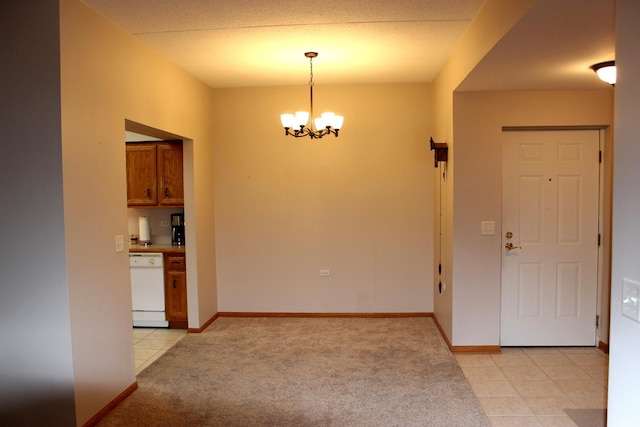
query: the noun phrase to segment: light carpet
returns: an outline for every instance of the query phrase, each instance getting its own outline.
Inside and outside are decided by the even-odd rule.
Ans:
[[[454,357],[450,352],[431,318],[291,318],[258,317],[254,318],[219,318],[201,334],[189,334],[138,376],[139,388],[99,423],[103,426],[454,426],[490,426],[489,422]]]

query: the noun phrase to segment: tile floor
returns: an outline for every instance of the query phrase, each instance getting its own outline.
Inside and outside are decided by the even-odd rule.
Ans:
[[[491,421],[492,426],[576,426],[562,408],[589,409],[601,409],[607,406],[608,355],[596,348],[502,348],[502,354],[489,354],[455,355],[473,390]]]
[[[135,365],[136,374],[138,374],[157,359],[170,348],[187,334],[187,330],[159,328],[133,328]]]
[[[607,396],[608,355],[596,348],[502,348],[502,354],[459,354],[455,356],[493,426],[526,427],[532,426],[553,427],[577,426],[562,409],[567,408],[594,409],[607,408]],[[186,330],[142,328],[134,328],[134,347],[137,375],[187,334]]]

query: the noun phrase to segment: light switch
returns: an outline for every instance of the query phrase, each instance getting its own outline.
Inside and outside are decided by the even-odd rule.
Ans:
[[[638,283],[628,279],[623,279],[622,306],[622,314],[627,317],[635,321],[640,323],[640,283]]]
[[[495,235],[495,221],[482,221],[481,224],[481,235]]]
[[[124,250],[124,239],[123,235],[116,235],[115,238],[115,251],[116,253],[123,252]]]

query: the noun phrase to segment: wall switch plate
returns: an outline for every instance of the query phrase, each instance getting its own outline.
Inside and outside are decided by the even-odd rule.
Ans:
[[[482,221],[481,224],[481,235],[495,235],[495,221]]]
[[[330,270],[328,269],[321,269],[320,272],[320,277],[329,277],[330,275]]]
[[[116,235],[115,238],[115,252],[118,253],[123,252],[124,250],[124,236],[122,235]]]
[[[623,279],[622,304],[622,314],[627,317],[635,321],[640,323],[640,283],[638,283],[628,279]]]

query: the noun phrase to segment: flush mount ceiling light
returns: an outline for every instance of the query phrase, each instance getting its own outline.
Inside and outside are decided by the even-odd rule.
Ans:
[[[593,71],[597,73],[598,77],[602,80],[614,86],[616,82],[616,70],[615,61],[607,61],[601,63],[595,64],[590,67]]]
[[[343,124],[344,117],[331,112],[322,113],[320,117],[313,119],[311,126],[307,126],[310,117],[313,117],[313,68],[312,59],[318,56],[318,52],[306,52],[305,57],[309,58],[310,64],[310,78],[309,82],[310,94],[310,112],[299,111],[294,114],[281,114],[281,123],[285,130],[285,135],[295,136],[296,138],[301,137],[308,136],[312,139],[321,138],[326,135],[333,134],[336,138]]]

